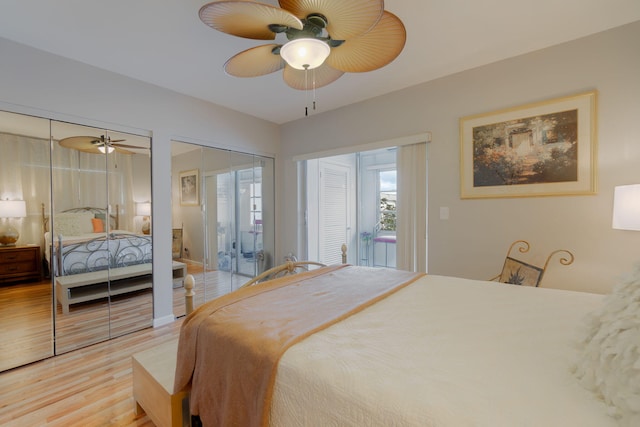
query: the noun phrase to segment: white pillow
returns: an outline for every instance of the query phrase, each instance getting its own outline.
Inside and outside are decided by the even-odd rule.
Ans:
[[[585,326],[584,335],[579,345],[579,354],[575,369],[575,373],[584,387],[594,392],[605,401],[609,408],[610,414],[619,419],[623,425],[640,426],[640,264],[638,264],[630,274],[613,288],[612,293],[606,297],[600,310],[588,316]]]
[[[94,214],[90,212],[81,212],[75,213],[64,212],[60,213],[54,214],[53,220],[54,226],[54,235],[56,236],[60,234],[64,236],[76,236],[93,232],[92,218],[94,218]]]

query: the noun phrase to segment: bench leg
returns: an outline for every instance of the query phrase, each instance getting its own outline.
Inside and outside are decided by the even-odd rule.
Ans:
[[[137,417],[138,416],[145,414],[144,407],[143,409],[137,401],[135,401],[134,413]]]

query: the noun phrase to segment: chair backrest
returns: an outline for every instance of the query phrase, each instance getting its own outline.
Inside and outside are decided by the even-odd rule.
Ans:
[[[573,264],[574,256],[570,251],[562,249],[556,250],[550,253],[542,267],[528,263],[516,258],[512,255],[512,251],[516,246],[520,253],[527,253],[530,249],[530,245],[527,241],[521,240],[517,240],[511,244],[507,253],[501,273],[497,276],[491,279],[492,280],[510,284],[538,287],[540,284],[551,259],[558,254],[565,254],[559,260],[560,264],[565,265]]]
[[[249,286],[269,280],[303,271],[308,271],[310,266],[325,267],[327,264],[311,261],[297,261],[297,258],[292,254],[290,254],[285,257],[285,261],[284,263],[269,269],[245,283],[240,288]],[[341,258],[342,264],[347,264],[347,248],[346,244],[341,244]]]
[[[297,273],[301,271],[308,271],[310,266],[323,267],[327,265],[321,263],[310,261],[287,261],[285,263],[272,268],[265,271],[261,274],[255,277],[241,286],[239,288],[250,286],[254,284],[284,276]]]

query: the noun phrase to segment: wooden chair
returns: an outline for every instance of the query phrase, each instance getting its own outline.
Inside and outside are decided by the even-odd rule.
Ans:
[[[527,241],[521,240],[517,240],[511,244],[507,253],[501,273],[489,280],[505,283],[526,286],[538,287],[551,260],[556,255],[561,253],[566,254],[558,260],[564,266],[572,264],[574,260],[574,256],[570,251],[562,249],[556,250],[549,254],[543,266],[541,267],[525,262],[512,256],[511,252],[516,246],[520,253],[526,253],[530,250],[530,245]]]
[[[310,266],[323,267],[327,265],[321,263],[310,261],[290,261],[272,268],[265,271],[261,274],[255,277],[239,287],[242,288],[273,279],[284,276],[297,273],[301,271],[308,271]]]
[[[284,276],[297,273],[303,271],[308,271],[310,266],[322,267],[326,266],[326,264],[310,261],[297,261],[295,257],[291,256],[286,262],[267,270],[240,286],[242,288],[262,282]],[[346,257],[347,247],[344,243],[341,248],[342,256],[342,264],[346,264]]]

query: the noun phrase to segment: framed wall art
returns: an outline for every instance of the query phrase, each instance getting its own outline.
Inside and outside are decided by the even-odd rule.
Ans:
[[[180,172],[179,176],[180,202],[181,206],[199,206],[199,170],[195,169],[191,170]]]
[[[460,142],[461,198],[531,197],[536,196],[583,195],[596,194],[597,177],[596,90],[580,94],[493,112],[460,118]]]

